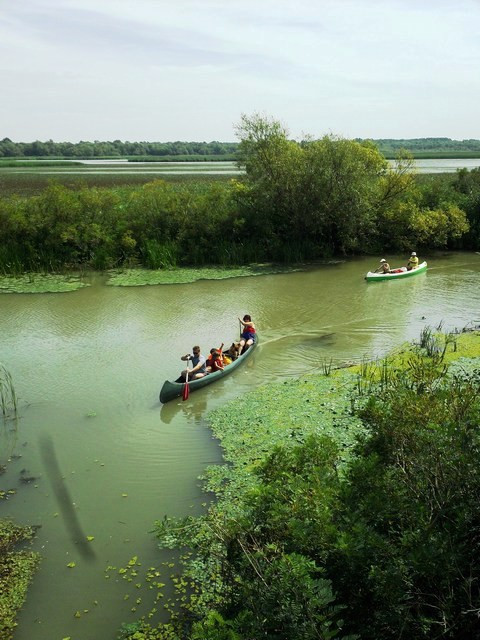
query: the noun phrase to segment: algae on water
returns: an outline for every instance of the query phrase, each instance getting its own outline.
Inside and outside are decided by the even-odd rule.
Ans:
[[[0,293],[56,293],[73,291],[89,285],[78,276],[73,275],[43,274],[26,273],[20,276],[0,276]]]
[[[40,558],[38,554],[29,550],[13,550],[18,543],[31,539],[34,534],[34,527],[20,527],[7,520],[0,520],[0,637],[4,640],[11,640],[16,624],[15,619],[17,612],[24,603],[27,590],[38,564]]]

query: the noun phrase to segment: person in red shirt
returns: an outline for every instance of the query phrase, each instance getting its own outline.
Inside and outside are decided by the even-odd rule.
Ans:
[[[215,350],[213,354],[212,355],[212,360],[211,369],[212,373],[216,371],[222,371],[224,370],[224,366],[223,359],[221,352],[219,350]]]
[[[238,318],[240,323],[243,328],[241,335],[240,343],[240,354],[244,353],[256,340],[256,330],[255,325],[252,321],[250,315],[246,314],[242,319]]]

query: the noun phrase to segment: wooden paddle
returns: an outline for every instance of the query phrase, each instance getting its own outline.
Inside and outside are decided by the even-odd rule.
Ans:
[[[185,383],[183,389],[182,396],[182,400],[184,401],[188,399],[189,395],[188,375],[188,371],[187,369]]]

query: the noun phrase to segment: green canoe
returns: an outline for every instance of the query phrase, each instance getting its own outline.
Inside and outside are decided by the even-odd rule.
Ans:
[[[416,269],[408,270],[403,270],[396,273],[387,273],[389,274],[382,273],[368,272],[365,277],[366,280],[370,282],[376,281],[380,281],[405,278],[410,277],[426,272],[427,268],[427,262],[423,261]]]
[[[253,353],[258,343],[258,333],[256,341],[240,356],[234,361],[227,365],[223,371],[216,371],[205,376],[188,382],[189,388],[189,392],[199,389],[223,378],[228,375],[246,361]],[[163,385],[160,392],[159,399],[161,403],[165,403],[171,400],[182,396],[183,389],[185,383],[181,377],[173,381],[166,380]]]

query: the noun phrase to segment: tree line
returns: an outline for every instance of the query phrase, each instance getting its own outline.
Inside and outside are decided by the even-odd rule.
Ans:
[[[219,142],[215,141],[209,142],[187,142],[183,141],[165,142],[132,142],[116,140],[112,141],[81,141],[77,143],[67,142],[40,141],[26,142],[14,142],[8,138],[4,138],[0,143],[0,158],[49,157],[72,158],[89,158],[139,156],[151,156],[155,157],[172,156],[218,156],[234,154],[238,146],[238,143]]]
[[[97,141],[81,141],[77,143],[67,142],[40,141],[26,142],[15,142],[7,137],[0,141],[0,158],[57,157],[62,158],[143,157],[161,158],[165,156],[205,156],[214,158],[216,156],[232,156],[237,152],[240,143],[234,142],[191,142],[183,141],[161,142]],[[371,140],[382,153],[391,156],[403,149],[415,153],[441,152],[450,153],[480,153],[480,140],[472,139],[459,141],[448,138],[419,138],[415,139],[377,139]],[[363,143],[365,139],[357,138],[356,142]]]
[[[414,174],[412,156],[400,155],[393,167],[370,141],[361,143],[332,136],[300,143],[293,141],[280,123],[265,118],[245,116],[239,124],[239,162],[245,172],[241,178],[224,182],[167,183],[160,180],[138,187],[70,189],[54,183],[38,195],[27,198],[16,196],[0,199],[0,269],[5,272],[50,271],[83,267],[101,269],[124,265],[167,268],[183,265],[235,265],[268,261],[288,263],[363,253],[422,251],[438,248],[478,249],[480,245],[480,170],[460,171],[448,181],[442,179],[420,180]]]

